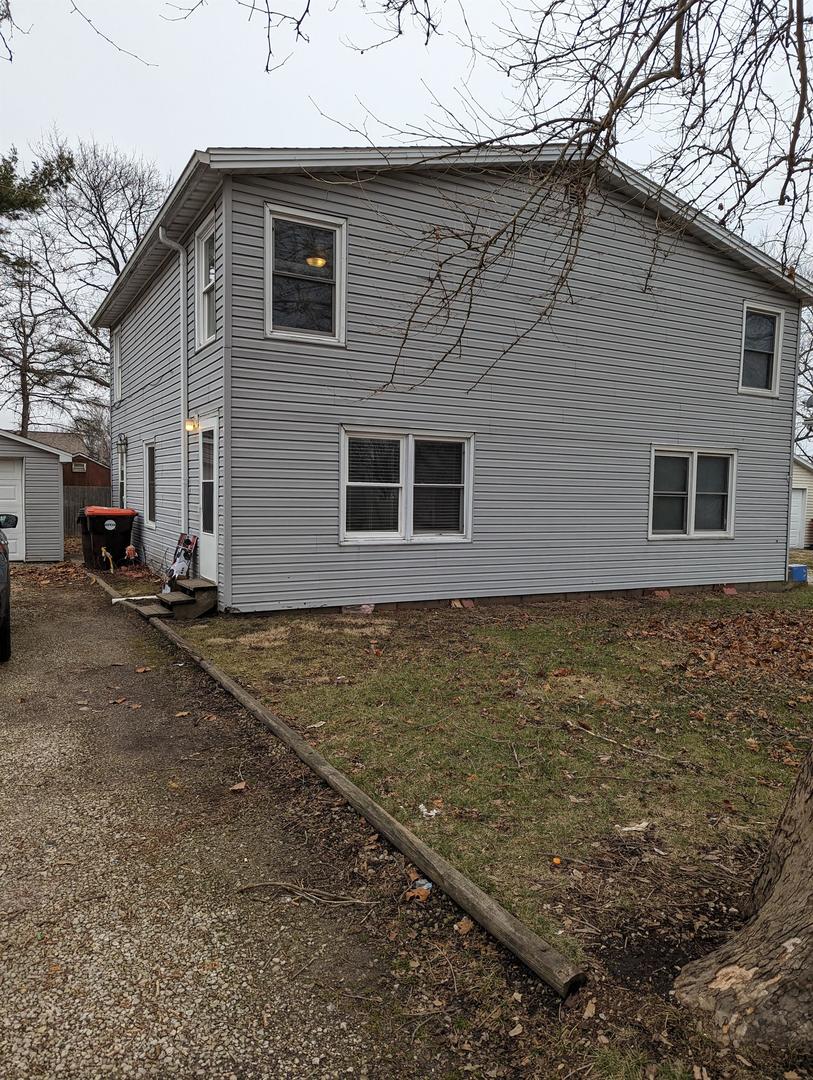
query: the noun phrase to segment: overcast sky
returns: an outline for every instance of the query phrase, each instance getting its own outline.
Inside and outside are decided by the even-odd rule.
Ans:
[[[361,144],[365,136],[389,144],[400,142],[398,131],[420,129],[433,114],[433,96],[452,105],[462,87],[499,112],[506,80],[482,62],[471,69],[471,55],[455,35],[465,30],[453,2],[443,32],[425,48],[417,31],[383,47],[360,54],[355,48],[381,41],[387,32],[361,13],[359,0],[312,0],[313,15],[306,28],[311,40],[293,47],[290,37],[279,34],[278,59],[291,55],[282,68],[267,75],[265,26],[235,0],[207,0],[188,20],[172,21],[179,9],[164,0],[77,0],[77,7],[94,23],[95,31],[68,0],[13,0],[12,11],[21,30],[13,36],[13,62],[0,64],[0,151],[15,146],[24,161],[37,141],[54,126],[70,138],[93,137],[156,161],[165,172],[177,177],[193,150],[219,145],[296,146]],[[465,0],[470,27],[488,30],[494,6],[487,0]],[[13,426],[13,415],[0,409],[0,428]],[[141,60],[128,56],[101,38],[101,33]],[[177,0],[188,7],[194,0]]]
[[[186,21],[166,21],[178,12],[165,0],[76,0],[100,31],[153,66],[128,57],[104,42],[71,6],[71,0],[13,0],[15,19],[29,33],[14,36],[14,61],[0,68],[3,108],[0,117],[0,145],[16,145],[21,154],[54,124],[67,136],[91,136],[143,154],[177,176],[193,149],[216,145],[339,145],[364,141],[339,125],[366,126],[371,137],[391,143],[400,141],[384,124],[400,128],[420,126],[432,108],[432,92],[445,102],[453,101],[454,88],[470,79],[475,92],[490,103],[500,102],[506,81],[483,64],[469,72],[470,54],[453,36],[462,29],[454,7],[444,33],[425,48],[417,31],[383,48],[361,54],[350,47],[379,41],[387,32],[361,13],[359,0],[315,0],[307,28],[311,43],[300,43],[282,69],[265,74],[266,46],[263,22],[233,0],[209,0]],[[466,0],[467,18],[489,24],[490,0]],[[290,38],[279,35],[279,59],[290,51]]]

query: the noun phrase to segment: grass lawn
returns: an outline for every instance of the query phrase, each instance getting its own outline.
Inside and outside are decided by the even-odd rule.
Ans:
[[[666,601],[613,599],[375,612],[370,616],[312,612],[259,617],[225,616],[183,629],[199,648],[294,726],[361,787],[536,930],[624,986],[646,978],[649,991],[665,995],[680,964],[712,948],[731,926],[812,734],[813,589],[738,595],[684,594]]]

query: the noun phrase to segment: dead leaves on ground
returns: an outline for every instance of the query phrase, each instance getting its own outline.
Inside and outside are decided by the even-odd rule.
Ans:
[[[736,678],[743,675],[762,675],[809,680],[813,673],[813,619],[808,615],[774,610],[745,612],[732,617],[699,620],[692,622],[655,618],[643,627],[632,628],[625,633],[628,638],[643,638],[678,642],[693,647],[688,657],[680,661],[662,660],[661,665],[664,670],[679,669],[681,677],[693,679]],[[810,695],[796,695],[795,702],[805,697],[813,700]]]

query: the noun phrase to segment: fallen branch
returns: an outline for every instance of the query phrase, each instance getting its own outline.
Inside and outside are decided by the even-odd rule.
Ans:
[[[279,889],[315,903],[318,902],[337,905],[362,905],[367,906],[377,903],[377,901],[368,901],[338,894],[333,894],[315,887],[305,887],[286,882],[276,881],[265,881],[243,885],[237,891],[243,893],[256,889],[269,887]]]
[[[590,728],[568,721],[567,726],[572,730],[585,733],[603,741],[612,744],[629,751],[642,756],[654,758],[669,764],[687,767],[691,767],[691,763],[681,761],[677,759],[669,758],[652,751],[646,751],[597,732]]]

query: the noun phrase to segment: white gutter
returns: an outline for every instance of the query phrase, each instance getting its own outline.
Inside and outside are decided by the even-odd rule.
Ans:
[[[158,231],[159,242],[179,254],[180,349],[180,396],[181,400],[179,424],[181,475],[181,532],[188,533],[188,442],[185,427],[188,411],[188,352],[187,297],[188,267],[187,248],[167,236],[165,227],[161,225]]]

